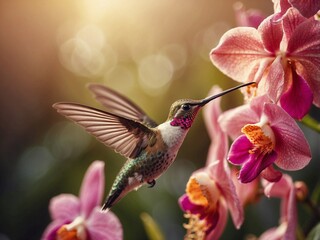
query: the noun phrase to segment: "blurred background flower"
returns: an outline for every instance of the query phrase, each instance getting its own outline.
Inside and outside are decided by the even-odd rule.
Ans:
[[[23,1],[0,1],[0,105],[2,112],[0,119],[1,142],[0,147],[0,239],[39,239],[50,220],[48,209],[49,200],[54,196],[66,192],[76,194],[83,175],[93,159],[103,159],[106,165],[106,192],[108,192],[116,174],[125,160],[87,134],[79,127],[60,116],[51,107],[56,101],[72,101],[98,107],[85,86],[89,82],[103,83],[130,97],[158,122],[165,121],[171,103],[180,98],[200,99],[206,96],[212,85],[217,84],[223,89],[236,85],[233,81],[224,76],[210,63],[209,52],[218,42],[222,34],[236,25],[233,9],[234,0],[220,1],[207,0],[199,1],[151,1],[141,0],[129,1],[103,0],[41,1],[37,0]],[[148,212],[161,227],[167,239],[181,239],[185,232],[182,226],[183,214],[176,201],[183,193],[188,178],[193,171],[204,165],[210,141],[201,118],[198,118],[183,145],[175,163],[157,182],[156,187],[149,189],[145,187],[129,195],[112,209],[123,225],[125,239],[148,239],[139,216],[141,212]],[[225,231],[223,238],[241,238],[248,232],[258,235],[266,229],[277,224],[279,211],[270,211],[264,204],[273,204],[277,209],[277,202],[266,200],[247,210],[246,217],[255,219],[255,224],[245,222],[240,231]],[[308,167],[292,176],[305,180],[311,189],[317,181],[317,171],[309,171],[319,167],[315,160]],[[272,5],[269,0],[256,2],[247,0],[243,3],[248,8],[261,9],[267,16],[273,12]],[[222,99],[222,108],[226,109],[241,104],[239,95],[233,94]],[[305,129],[312,149],[319,145],[319,135]],[[314,152],[313,159],[319,158],[319,152]],[[227,228],[234,229],[230,221]],[[259,216],[263,216],[263,221],[258,221]]]

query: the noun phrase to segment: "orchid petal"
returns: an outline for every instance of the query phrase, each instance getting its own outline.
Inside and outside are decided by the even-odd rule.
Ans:
[[[240,171],[239,178],[239,180],[243,183],[247,183],[253,181],[260,173],[263,170],[274,162],[277,158],[277,154],[274,150],[270,153],[265,154],[261,153],[254,153],[249,155],[249,160],[244,163]]]
[[[320,40],[319,36],[320,30],[320,22],[313,19],[308,19],[296,27],[288,43],[287,52],[287,57],[297,61],[305,67],[305,71],[309,73],[314,79],[320,80],[319,76],[320,72],[320,54],[318,54],[320,51]]]
[[[270,166],[264,169],[261,173],[261,175],[262,177],[270,182],[277,182],[281,179],[282,175],[282,173],[281,172],[274,169],[272,165],[270,165]]]
[[[180,206],[184,212],[188,212],[188,211],[193,214],[202,214],[203,210],[203,207],[195,204],[191,202],[187,194],[185,194],[181,196],[178,201]]]
[[[225,33],[220,40],[220,42],[216,48],[212,49],[210,56],[211,60],[216,67],[225,74],[237,81],[241,82],[246,81],[246,82],[253,81],[258,82],[261,78],[265,70],[272,60],[273,58],[273,54],[265,52],[263,44],[259,32],[255,28],[247,27],[239,27],[230,30]]]
[[[287,0],[272,0],[272,1],[274,5],[274,12],[276,13],[274,17],[274,20],[277,21],[282,17],[291,6]]]
[[[245,135],[241,135],[234,141],[230,148],[228,159],[232,164],[236,165],[240,165],[248,161],[249,157],[249,149],[250,151],[253,147],[253,145],[248,139]]]
[[[224,131],[230,135],[232,139],[234,139],[241,135],[241,128],[245,125],[249,123],[253,124],[257,122],[259,122],[259,115],[257,114],[251,109],[249,104],[245,105],[243,105],[233,109],[226,111],[220,116],[218,120],[221,127],[223,131]]]
[[[267,102],[264,106],[264,112],[268,118],[271,127],[275,135],[276,139],[275,151],[276,151],[278,156],[276,162],[275,160],[276,165],[285,170],[297,170],[301,169],[307,165],[311,159],[311,153],[309,145],[303,133],[297,124],[283,109],[276,105]]]
[[[80,198],[82,210],[82,212],[86,218],[89,215],[93,208],[101,203],[103,195],[104,189],[104,162],[100,161],[94,161],[90,166],[87,171],[83,180],[82,185],[80,191]]]
[[[282,65],[282,57],[278,56],[271,65],[265,83],[265,90],[268,95],[273,102],[278,102],[279,99],[283,91],[285,82],[284,79],[284,71]]]
[[[67,223],[68,222],[57,220],[52,222],[46,227],[46,228],[41,238],[41,240],[56,240],[56,235],[59,228],[63,225]]]
[[[320,81],[310,81],[309,83],[311,88],[313,92],[313,104],[318,107],[320,108]]]
[[[311,90],[306,81],[300,76],[295,72],[293,70],[292,75],[292,82],[288,90],[284,93],[282,95],[280,99],[280,103],[282,108],[292,117],[298,119],[302,119],[309,111],[311,107],[313,100],[313,95]]]
[[[88,220],[87,221],[87,230],[91,240],[119,240],[123,239],[123,232],[121,224],[118,218],[111,212],[110,211],[106,212],[101,212],[99,207],[95,207],[97,208],[94,208]]]
[[[225,228],[227,221],[228,214],[227,207],[223,201],[221,201],[220,200],[218,209],[219,215],[219,221],[215,228],[211,231],[209,232],[207,237],[205,238],[208,239],[219,239],[223,232]]]
[[[49,208],[50,213],[53,220],[58,220],[68,222],[70,222],[78,216],[80,215],[80,203],[79,199],[75,196],[71,194],[61,194],[51,199],[50,203]]]
[[[237,197],[236,189],[234,185],[232,180],[230,171],[228,166],[222,163],[226,162],[227,161],[220,161],[221,163],[219,164],[211,164],[207,169],[209,173],[210,178],[212,178],[218,185],[222,195],[224,198],[227,205],[230,210],[231,216],[236,227],[236,228],[240,228],[243,222],[244,218],[243,208],[242,207],[238,195]]]
[[[294,67],[295,71],[300,77],[306,81],[310,88],[313,94],[313,104],[318,107],[320,107],[320,71],[318,75],[316,70],[313,69],[314,67],[313,63],[309,63],[308,61],[302,61],[303,65],[299,62],[295,62]]]
[[[221,115],[218,120],[222,130],[231,136],[232,139],[234,139],[241,135],[241,130],[244,125],[249,124],[254,124],[259,122],[262,114],[263,109],[261,106],[266,102],[270,102],[268,96],[264,95],[263,96],[255,97],[249,104],[243,105],[233,109],[227,111],[222,114]]]
[[[217,159],[221,160],[225,159],[227,154],[228,148],[228,139],[226,134],[222,131],[220,126],[218,122],[218,118],[221,113],[220,102],[220,98],[212,101],[205,106],[203,111],[204,115],[204,119],[207,127],[207,130],[210,136],[211,140],[211,144],[206,164],[209,165],[213,161],[217,160]],[[214,86],[209,93],[210,96],[220,93],[222,91],[221,88]]]
[[[296,195],[294,187],[292,186],[289,197],[288,201],[287,199],[286,211],[287,229],[284,236],[284,239],[294,239],[296,235],[297,219],[297,212],[296,199]]]
[[[263,183],[265,187],[264,188],[265,195],[268,197],[274,197],[281,198],[281,219],[280,217],[281,224],[274,233],[276,237],[277,236],[283,237],[283,239],[295,239],[295,233],[297,222],[297,217],[296,198],[295,189],[291,177],[288,175],[284,175],[279,182],[274,183],[264,182]]]
[[[262,182],[264,187],[264,193],[269,199],[270,197],[277,198],[284,198],[289,195],[288,194],[290,190],[290,182],[287,181],[289,180],[285,177],[287,175],[283,175],[285,176],[279,180],[278,182],[274,182],[264,181]]]
[[[256,179],[249,183],[244,184],[239,181],[237,177],[238,175],[238,171],[236,168],[232,168],[231,173],[232,180],[235,186],[238,198],[239,198],[240,202],[243,207],[250,203],[254,203],[257,198],[257,195],[260,179],[256,178]]]
[[[292,40],[290,40],[297,27],[301,24],[306,21],[306,18],[305,18],[301,15],[297,9],[290,7],[284,15],[282,20],[283,26],[284,35],[287,42]],[[306,36],[300,36],[300,38],[304,38]]]
[[[279,50],[281,41],[283,37],[283,31],[281,22],[277,22],[273,20],[273,15],[271,15],[262,22],[258,28],[259,33],[261,34],[261,38],[264,46],[268,51],[269,52],[274,54]]]
[[[301,14],[307,18],[311,17],[317,13],[320,9],[320,1],[318,0],[289,0],[292,6],[299,10]]]
[[[278,227],[274,227],[269,229],[262,234],[259,238],[259,240],[281,240],[286,238],[283,238],[284,232],[284,230],[282,226]],[[290,239],[296,239],[294,238],[287,238]]]
[[[206,231],[207,233],[213,230],[217,225],[219,221],[219,210],[216,211],[211,214],[206,216],[205,221],[206,219],[207,224],[209,227],[210,228]],[[219,209],[219,206],[218,207]]]

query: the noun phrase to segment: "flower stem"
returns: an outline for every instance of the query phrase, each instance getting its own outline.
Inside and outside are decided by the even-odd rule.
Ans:
[[[319,133],[320,133],[320,123],[309,115],[306,115],[301,121],[302,123],[311,129]]]

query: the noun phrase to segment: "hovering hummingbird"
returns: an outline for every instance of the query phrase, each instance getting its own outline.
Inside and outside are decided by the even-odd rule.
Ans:
[[[250,82],[229,89],[213,96],[200,100],[183,99],[175,102],[171,106],[167,120],[163,123],[159,125],[149,117],[145,113],[140,107],[124,96],[111,89],[99,84],[90,84],[88,87],[92,92],[97,101],[109,110],[108,112],[79,104],[63,102],[54,104],[53,107],[62,115],[85,128],[85,130],[94,136],[104,144],[127,158],[126,162],[118,174],[112,186],[108,196],[101,210],[106,210],[110,208],[130,191],[137,189],[144,184],[148,184],[152,188],[155,184],[157,179],[172,163],[175,159],[178,151],[198,112],[203,106],[214,99],[237,89],[254,83]]]

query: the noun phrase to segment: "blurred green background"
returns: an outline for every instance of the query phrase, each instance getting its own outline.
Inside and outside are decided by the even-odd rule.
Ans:
[[[208,53],[218,42],[221,35],[230,28],[236,26],[233,8],[235,1],[229,0],[172,1],[168,0],[155,1],[139,0],[134,1],[98,0],[44,1],[36,0],[22,1],[0,1],[0,102],[2,111],[0,125],[1,140],[0,151],[0,239],[39,239],[50,220],[48,205],[51,198],[61,193],[72,193],[77,195],[85,172],[92,160],[104,160],[106,164],[106,195],[125,159],[100,143],[77,126],[56,113],[51,106],[58,101],[73,101],[100,108],[84,85],[90,82],[99,82],[111,87],[126,95],[137,103],[159,123],[165,120],[171,103],[180,98],[190,98],[199,99],[205,97],[212,86],[217,84],[224,89],[237,84],[224,76],[210,63]],[[209,141],[202,118],[200,114],[184,143],[174,164],[157,182],[156,186],[151,189],[144,187],[128,195],[113,208],[123,225],[125,239],[148,239],[139,216],[143,212],[149,213],[159,224],[167,239],[183,239],[183,214],[176,201],[184,193],[185,185],[191,173],[205,164]],[[257,234],[278,223],[278,201],[264,200],[257,205],[249,207],[246,212],[246,221],[240,231],[235,231],[230,221],[222,239],[242,239],[248,233]],[[312,188],[318,180],[317,171],[319,167],[314,160],[305,170],[292,174],[295,178],[307,181]],[[247,8],[257,8],[269,15],[272,11],[272,1],[247,1],[243,2]],[[237,92],[222,98],[223,110],[241,105],[241,96]],[[320,144],[319,135],[305,129],[314,150]],[[313,156],[319,159],[319,149]]]

